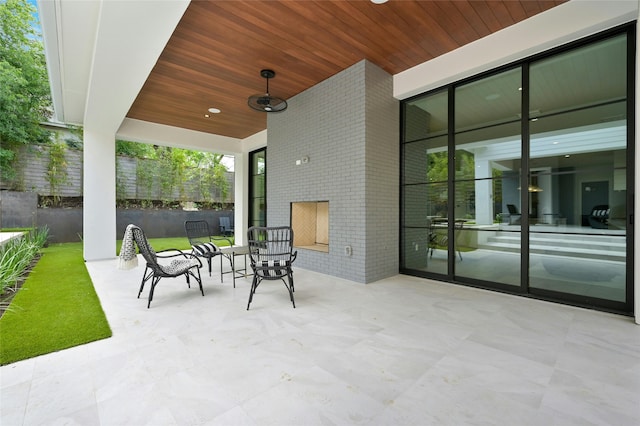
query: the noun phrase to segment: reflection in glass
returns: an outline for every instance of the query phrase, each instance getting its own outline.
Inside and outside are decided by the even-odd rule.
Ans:
[[[250,173],[249,196],[249,226],[266,226],[266,148],[250,153],[249,162],[250,166],[249,175]]]
[[[429,227],[424,228],[405,228],[403,232],[403,257],[404,267],[410,269],[430,272],[445,275],[447,272],[447,252],[438,249],[438,244],[433,238],[433,230]]]
[[[455,102],[456,108],[455,117],[456,144],[469,142],[469,140],[461,139],[463,134],[469,131],[477,132],[486,128],[488,132],[475,140],[489,140],[501,137],[519,135],[519,127],[501,127],[507,123],[518,122],[521,116],[521,69],[517,67],[455,88]],[[509,129],[516,133],[506,133],[504,129]],[[497,125],[501,131],[493,130]]]
[[[441,92],[427,95],[408,102],[404,104],[404,141],[409,142],[439,136],[446,135],[448,130],[448,94],[446,90]]]
[[[626,40],[635,31],[628,27],[604,35],[598,41],[589,41],[527,60],[514,67],[448,86],[444,89],[403,103],[402,225],[402,268],[446,274],[448,280],[482,285],[593,306],[629,311],[632,280],[627,262],[628,229],[631,217],[627,180],[629,150],[628,112],[633,102],[634,87],[627,87],[628,75],[633,69],[631,49]],[[447,109],[449,95],[454,99],[453,109]]]
[[[429,139],[405,144],[403,147],[404,151],[403,160],[403,180],[404,184],[408,184],[432,182],[446,182],[448,162],[447,153],[447,141],[446,137],[437,137]]]
[[[537,188],[537,192],[530,192],[530,287],[621,302],[625,302],[626,274],[626,153],[627,140],[626,117],[626,36],[618,36],[531,64],[531,108],[536,114],[531,119],[530,167],[531,173],[529,185]]]
[[[402,193],[402,223],[403,227],[401,256],[404,268],[447,274],[447,253],[436,239],[436,223],[447,217],[448,195],[448,141],[447,137],[448,115],[448,95],[446,90],[421,97],[404,104],[404,133],[402,175],[403,188]]]
[[[497,169],[495,179],[481,179],[456,183],[456,197],[454,235],[455,250],[458,257],[454,267],[456,276],[466,277],[513,286],[521,286],[520,266],[521,240],[521,217],[517,192],[518,180],[517,175],[509,174],[502,175]],[[490,203],[494,204],[493,209],[498,212],[493,219],[488,219],[481,224],[475,218],[475,204],[481,205]],[[487,193],[483,200],[470,199],[470,195]]]
[[[403,198],[403,220],[404,226],[413,227],[427,227],[429,224],[427,220],[433,218],[446,218],[447,214],[447,201],[448,199],[446,183],[438,183],[434,184],[408,185],[404,187]]]
[[[455,137],[455,225],[453,229],[455,251],[458,256],[454,268],[456,276],[516,286],[521,286],[520,265],[520,197],[521,141],[520,128],[522,83],[520,68],[514,68],[456,88],[455,93],[456,108]]]

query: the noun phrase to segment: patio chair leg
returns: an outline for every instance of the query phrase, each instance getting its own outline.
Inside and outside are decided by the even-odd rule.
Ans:
[[[146,267],[143,276],[139,290],[138,296],[137,297],[139,298],[144,288],[145,283],[152,277],[153,273],[151,270],[148,274],[149,269],[150,268]]]
[[[291,275],[288,275],[289,285],[285,284],[288,290],[290,295],[290,299],[293,305],[293,308],[295,308],[295,304],[293,292],[294,292],[293,285],[293,279]]]
[[[196,268],[197,276],[192,272],[190,272],[194,277],[198,283],[202,296],[204,296],[202,281],[199,268]]]
[[[254,274],[251,287],[250,292],[249,298],[247,306],[247,310],[249,310],[249,307],[252,301],[253,296],[256,290],[258,283],[258,279],[257,275]]]
[[[154,278],[152,281],[148,299],[148,306],[146,307],[150,308],[150,304],[153,298],[155,288],[158,283],[160,279],[159,277],[155,278],[154,276]]]

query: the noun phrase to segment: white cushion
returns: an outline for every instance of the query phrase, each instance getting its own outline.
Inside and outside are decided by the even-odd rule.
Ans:
[[[194,245],[192,247],[194,254],[201,256],[211,256],[218,253],[221,250],[215,244],[211,243],[204,243],[200,244]]]

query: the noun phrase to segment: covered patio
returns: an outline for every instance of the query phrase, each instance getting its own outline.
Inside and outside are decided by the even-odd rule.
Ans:
[[[382,119],[364,108],[352,121],[364,124],[356,136],[366,141],[354,148],[331,133],[332,146],[315,144],[307,133],[334,129],[343,116],[326,123],[301,121],[300,116],[322,116],[304,107],[313,99],[328,99],[326,80],[292,100],[301,127],[289,128],[284,118],[269,118],[262,129],[242,137],[210,133],[127,115],[190,1],[69,2],[39,0],[38,5],[43,25],[57,117],[64,122],[84,125],[84,258],[114,337],[1,367],[1,424],[181,425],[186,424],[420,424],[454,425],[465,424],[600,424],[637,425],[640,421],[637,403],[640,392],[640,329],[626,317],[398,274],[398,222],[397,112],[392,103],[637,18],[638,2],[567,2],[394,75],[362,61],[344,74],[386,85]],[[336,270],[329,270],[311,254],[301,256],[294,268],[296,308],[292,308],[285,289],[277,282],[262,285],[249,311],[245,311],[251,280],[220,283],[219,273],[203,274],[205,297],[179,280],[162,280],[149,310],[145,298],[136,298],[144,263],[133,271],[116,270],[115,179],[115,139],[219,152],[235,156],[235,228],[237,244],[244,244],[248,222],[248,154],[267,145],[279,160],[271,164],[288,173],[273,174],[268,194],[270,224],[279,225],[289,216],[289,190],[278,182],[298,181],[303,191],[339,189],[342,199],[331,198],[331,207],[350,214],[332,226],[330,259]],[[639,322],[640,289],[635,280],[635,322]],[[308,164],[295,170],[295,160],[308,155]],[[378,264],[383,268],[372,278],[364,274]],[[317,195],[296,201],[321,201],[329,197]],[[346,244],[354,248],[353,257],[343,256]],[[380,229],[388,233],[385,244],[379,244]],[[368,138],[380,136],[371,152]],[[337,175],[335,170],[347,170],[351,175]],[[636,238],[635,257],[640,257]]]
[[[86,263],[113,332],[114,337],[1,367],[1,424],[26,424],[141,425],[230,424],[263,425],[304,424],[455,425],[466,424],[573,425],[596,424],[637,425],[640,421],[637,399],[640,392],[640,329],[625,317],[464,287],[399,275],[366,286],[295,267],[297,308],[292,308],[282,284],[275,282],[261,286],[249,311],[245,310],[251,280],[239,278],[235,290],[230,282],[220,283],[218,274],[204,274],[204,298],[196,287],[188,289],[183,280],[162,279],[150,310],[144,296],[136,298],[143,267],[128,271],[117,270],[114,259]]]
[[[478,3],[464,13],[454,8],[447,11],[451,20],[460,19],[473,30],[456,39],[456,21],[428,25],[411,19],[412,11],[432,22],[434,14],[424,12],[425,4],[392,2],[381,5],[359,2],[312,3],[323,12],[312,18],[294,2],[280,5],[272,2],[252,2],[252,8],[239,7],[237,2],[141,1],[99,2],[38,1],[57,120],[84,126],[84,257],[88,262],[115,257],[115,139],[121,139],[216,152],[235,156],[235,227],[237,244],[243,244],[248,223],[249,152],[269,146],[268,224],[288,224],[291,201],[328,201],[342,216],[331,215],[329,235],[331,247],[324,258],[312,251],[299,257],[300,266],[365,283],[393,276],[398,272],[398,168],[397,101],[471,76],[609,28],[638,19],[638,4],[625,1],[599,2],[509,3],[507,13],[499,13]],[[312,48],[298,41],[315,38],[303,32],[301,37],[272,37],[260,43],[258,59],[245,50],[253,43],[234,43],[233,34],[260,41],[262,28],[276,10],[291,19],[283,23],[289,28],[330,34],[319,25],[304,26],[309,20],[330,23],[339,17],[342,24],[332,42],[344,55],[324,55],[321,44]],[[266,116],[250,110],[240,92],[254,93],[264,83],[257,72],[264,66],[277,68],[279,91],[292,105],[286,112]],[[354,40],[348,25],[373,25],[379,18],[392,25],[395,36],[384,37],[400,51],[382,53],[379,43]],[[209,103],[224,102],[223,112],[203,122]],[[226,30],[210,33],[200,27],[218,18]],[[462,3],[438,2],[437,8],[463,7]],[[634,280],[637,322],[640,292]],[[405,38],[408,21],[417,29]],[[294,165],[303,157],[311,161],[300,168]],[[301,59],[287,62],[294,50]],[[432,41],[418,43],[418,35]],[[413,45],[420,53],[407,53]],[[191,53],[201,62],[191,63]],[[425,62],[409,64],[418,57]],[[344,257],[347,246],[352,256]],[[337,103],[335,93],[343,95]]]

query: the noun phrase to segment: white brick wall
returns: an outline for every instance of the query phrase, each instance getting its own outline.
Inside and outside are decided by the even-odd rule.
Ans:
[[[362,61],[289,100],[289,107],[285,112],[268,115],[267,182],[268,226],[290,225],[290,203],[296,201],[329,201],[329,253],[306,250],[299,250],[297,266],[364,283],[370,282],[398,273],[398,238],[399,114],[398,103],[392,96],[392,76],[367,61]],[[309,157],[308,164],[296,165],[296,160]],[[345,246],[352,246],[352,256],[345,256]]]

